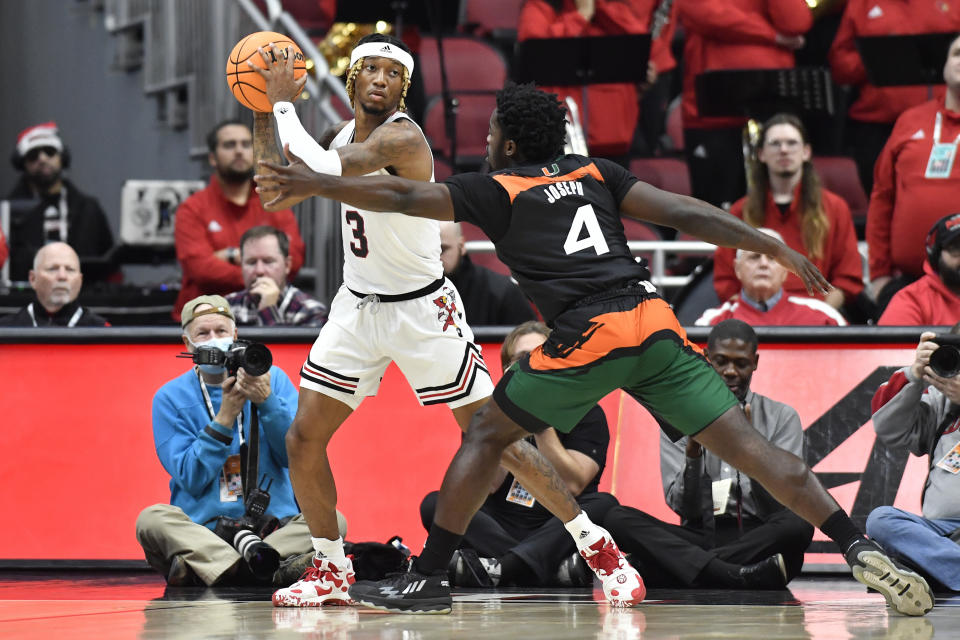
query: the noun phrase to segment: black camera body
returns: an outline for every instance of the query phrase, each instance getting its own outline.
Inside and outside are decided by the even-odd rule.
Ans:
[[[931,341],[937,344],[938,348],[931,354],[929,364],[932,370],[939,376],[945,378],[950,378],[956,376],[960,371],[960,335],[948,334],[937,334]]]
[[[241,367],[249,374],[253,376],[259,376],[267,373],[272,365],[272,354],[266,346],[260,343],[241,340],[236,340],[225,352],[214,346],[200,345],[192,355],[193,363],[200,365],[224,366],[231,377],[235,375]]]

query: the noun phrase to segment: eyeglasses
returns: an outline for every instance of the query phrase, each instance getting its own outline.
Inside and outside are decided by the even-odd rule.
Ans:
[[[24,158],[26,162],[35,162],[41,153],[42,153],[49,158],[56,156],[59,152],[54,146],[42,146],[41,147],[37,147],[30,150],[25,154]]]

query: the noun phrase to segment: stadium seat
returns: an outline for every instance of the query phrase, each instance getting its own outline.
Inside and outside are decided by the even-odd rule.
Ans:
[[[480,39],[459,36],[442,38],[448,90],[457,93],[491,93],[503,88],[507,77],[507,67],[505,59],[498,50]],[[423,37],[419,53],[425,95],[428,101],[435,96],[440,95],[442,89],[438,51],[436,37]]]
[[[856,226],[860,230],[865,224],[866,217],[869,201],[860,181],[856,165],[852,158],[844,156],[814,156],[812,162],[824,187],[842,197],[847,202]]]
[[[691,195],[690,177],[686,163],[682,159],[674,158],[635,158],[630,162],[629,170],[641,180],[661,189],[683,195]]]
[[[465,25],[478,35],[497,38],[511,34],[515,37],[521,8],[524,0],[466,0],[466,8]]]
[[[434,178],[435,182],[442,182],[452,175],[453,172],[450,164],[443,159],[434,154]]]
[[[460,102],[455,116],[457,143],[456,158],[451,158],[451,147],[446,127],[443,101],[438,95],[428,104],[424,120],[424,131],[434,152],[451,164],[455,171],[478,168],[486,154],[486,137],[488,132],[490,116],[496,104],[495,96],[491,94],[464,94],[455,96]]]

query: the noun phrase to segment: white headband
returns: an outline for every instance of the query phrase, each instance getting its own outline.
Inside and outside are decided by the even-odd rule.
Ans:
[[[392,59],[403,65],[411,76],[414,68],[413,58],[410,54],[396,46],[385,42],[366,42],[355,47],[351,53],[350,68],[360,59],[367,57],[384,57]]]

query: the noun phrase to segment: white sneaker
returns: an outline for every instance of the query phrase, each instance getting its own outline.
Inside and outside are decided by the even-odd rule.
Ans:
[[[348,592],[349,586],[355,582],[355,576],[351,561],[348,557],[345,564],[338,565],[326,558],[314,557],[312,564],[293,585],[275,591],[272,600],[275,607],[311,607],[345,605],[355,605]]]
[[[603,590],[608,602],[617,607],[631,607],[643,601],[646,593],[644,584],[639,574],[627,561],[608,532],[604,531],[604,535],[596,542],[579,551],[581,555],[602,583]]]

